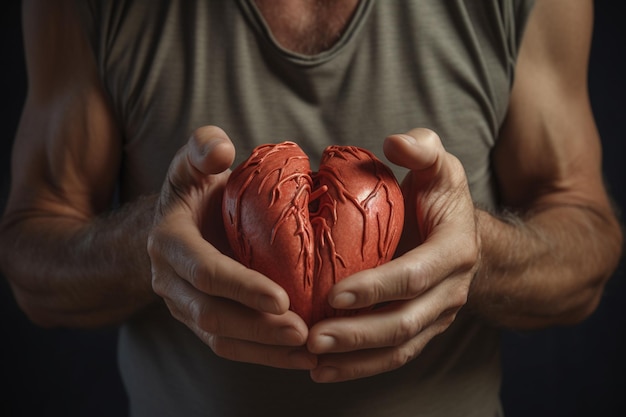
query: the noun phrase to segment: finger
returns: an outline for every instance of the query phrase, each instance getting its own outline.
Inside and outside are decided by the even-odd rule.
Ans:
[[[182,278],[196,289],[209,295],[227,298],[236,301],[253,309],[274,314],[283,314],[289,309],[289,298],[284,289],[270,279],[259,273],[246,267],[221,253],[204,239],[193,222],[187,216],[171,214],[151,233],[148,250],[154,265],[167,271],[170,265],[176,275]],[[153,273],[153,286],[156,293],[165,297],[168,292],[168,278]],[[170,227],[169,222],[175,223],[177,227]]]
[[[395,300],[409,300],[421,295],[447,278],[456,274],[469,274],[476,265],[478,254],[478,249],[475,245],[465,244],[457,244],[455,239],[450,240],[450,231],[457,237],[463,233],[457,225],[450,224],[439,227],[424,243],[401,256],[389,262],[372,269],[364,270],[345,278],[331,288],[328,298],[329,304],[336,309],[356,309],[369,307]]]
[[[177,299],[165,299],[174,317],[184,323],[206,344],[219,356],[231,360],[288,369],[313,369],[316,365],[317,357],[302,347],[307,337],[307,328],[303,321],[293,312],[288,312],[282,316],[271,315],[251,310],[229,300],[212,297],[191,290],[184,281],[178,280],[179,287],[171,292],[178,294]]]
[[[205,342],[217,355],[225,359],[247,363],[251,363],[285,369],[302,370],[309,370],[314,369],[317,365],[317,356],[312,354],[302,347],[296,348],[280,346],[275,346],[259,344],[245,341],[214,336],[209,336]]]
[[[456,313],[465,303],[467,299],[468,284],[465,279],[456,278],[446,280],[419,297],[405,302],[397,302],[361,315],[328,320],[319,323],[310,330],[309,337],[307,344],[311,352],[319,354],[328,353],[346,352],[393,346],[400,346],[418,335],[434,323],[442,318]]]
[[[407,197],[407,191],[429,192],[431,196],[440,198],[445,197],[452,198],[461,197],[457,194],[464,192],[467,187],[467,180],[464,168],[459,159],[446,151],[438,135],[431,130],[418,128],[403,134],[392,135],[386,138],[383,147],[385,154],[391,162],[411,170],[402,184],[403,194]]]
[[[416,336],[402,345],[377,349],[372,349],[346,353],[337,353],[318,356],[318,366],[310,372],[311,378],[316,382],[320,383],[339,382],[368,377],[400,368],[418,356],[433,338],[447,329],[449,319],[444,317],[425,329]]]
[[[228,169],[235,159],[235,149],[229,138],[223,130],[214,126],[207,126],[198,129],[192,134],[186,145],[179,150],[172,161],[168,174],[168,180],[176,190],[185,190],[191,187],[204,184],[209,180],[209,176],[223,172]]]
[[[229,300],[212,297],[191,290],[184,281],[178,280],[179,287],[171,292],[178,294],[177,299],[166,299],[167,304],[174,317],[185,324],[220,357],[231,360],[280,368],[310,370],[316,366],[317,357],[302,347],[307,337],[307,328],[299,317],[292,312],[285,313],[284,317],[266,314],[248,309]]]
[[[216,174],[224,171],[232,165],[235,155],[235,149],[227,134],[221,128],[214,126],[207,126],[196,129],[188,141],[189,147],[188,156],[191,166],[205,175]]]
[[[428,170],[433,170],[436,172],[439,168],[445,151],[438,135],[430,129],[418,128],[403,134],[392,135],[386,138],[383,145],[383,150],[387,158],[394,164],[413,170],[421,171]]]
[[[196,290],[185,281],[170,274],[163,282],[167,287],[163,297],[170,311],[174,317],[185,324],[199,335],[218,335],[222,337],[246,340],[257,343],[290,346],[300,346],[304,344],[308,336],[308,328],[301,318],[291,311],[281,315],[270,314],[251,309],[236,302],[223,298],[209,296]]]

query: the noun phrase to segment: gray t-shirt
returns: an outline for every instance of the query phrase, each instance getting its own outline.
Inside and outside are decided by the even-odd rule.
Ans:
[[[475,203],[488,208],[498,207],[490,156],[507,109],[519,44],[532,0],[384,0],[363,0],[340,41],[331,49],[313,57],[295,54],[280,48],[251,0],[212,1],[204,0],[104,1],[79,2],[100,72],[123,130],[124,152],[120,183],[121,200],[126,201],[159,190],[172,157],[196,127],[209,124],[221,126],[235,142],[238,164],[259,144],[293,139],[316,161],[327,144],[349,144],[368,148],[382,158],[382,141],[388,134],[404,132],[415,127],[430,127],[442,137],[445,147],[464,163]],[[328,385],[311,383],[307,372],[287,371],[227,361],[218,357],[162,306],[135,316],[121,328],[119,350],[120,366],[134,416],[444,416],[494,416],[500,413],[499,331],[463,311],[447,332],[435,338],[418,358],[398,370],[362,380]],[[396,176],[404,172],[395,167]]]

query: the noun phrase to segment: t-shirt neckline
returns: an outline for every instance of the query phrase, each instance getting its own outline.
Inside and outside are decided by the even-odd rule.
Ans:
[[[266,41],[270,43],[272,47],[288,60],[301,65],[318,65],[331,59],[342,52],[349,44],[353,42],[367,18],[372,4],[372,0],[360,0],[356,10],[347,27],[337,42],[330,48],[317,54],[309,55],[296,52],[287,49],[283,47],[278,43],[265,19],[256,5],[253,0],[238,0],[244,11],[252,21],[255,30],[259,31]]]

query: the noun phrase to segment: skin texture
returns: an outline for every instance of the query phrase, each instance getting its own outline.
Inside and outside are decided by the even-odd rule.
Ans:
[[[328,301],[335,308],[357,309],[393,300],[387,307],[353,317],[330,318],[308,328],[300,317],[288,309],[290,300],[279,284],[227,257],[227,245],[218,220],[222,194],[236,150],[226,132],[215,126],[199,128],[172,161],[160,195],[146,196],[111,212],[109,207],[122,154],[120,131],[69,1],[32,1],[24,1],[24,27],[29,89],[14,148],[11,192],[0,230],[0,263],[21,308],[33,322],[45,326],[92,327],[118,323],[151,305],[162,303],[218,355],[225,358],[284,368],[309,369],[313,381],[328,382],[360,378],[396,369],[420,354],[424,346],[452,323],[460,309],[500,326],[531,328],[580,322],[594,310],[621,254],[622,234],[602,182],[600,143],[587,97],[586,70],[592,25],[592,4],[588,1],[555,0],[537,2],[523,40],[508,114],[492,158],[500,194],[511,215],[487,213],[472,204],[462,164],[444,149],[436,133],[419,128],[385,138],[384,151],[391,162],[411,169],[403,184],[409,214],[402,243],[403,255],[377,268],[361,271],[341,281],[330,290]]]
[[[312,1],[306,0],[302,1],[284,0],[254,0],[257,7],[272,30],[272,35],[281,46],[288,50],[307,55],[314,55],[330,48],[338,41],[348,24],[358,4],[358,0],[320,0]]]

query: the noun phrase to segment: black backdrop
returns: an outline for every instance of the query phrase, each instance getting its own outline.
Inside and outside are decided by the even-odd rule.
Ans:
[[[506,333],[503,337],[503,364],[505,372],[502,395],[508,417],[528,416],[541,417],[626,416],[625,388],[626,384],[626,303],[625,261],[607,286],[603,301],[593,316],[580,325],[527,333]],[[114,329],[91,331],[38,328],[29,323],[16,305],[6,281],[0,276],[0,377],[4,386],[0,391],[0,415],[9,417],[26,416],[125,416],[127,400],[120,382],[115,359],[116,334]],[[593,106],[604,147],[605,175],[616,201],[622,207],[626,207],[626,193],[624,189],[625,137],[621,126],[625,117],[626,69],[625,59],[626,41],[621,1],[599,0],[596,4],[596,21],[589,79]],[[4,207],[9,182],[9,154],[26,87],[20,32],[19,2],[10,0],[0,5],[0,81],[2,109],[0,113],[0,210]]]

